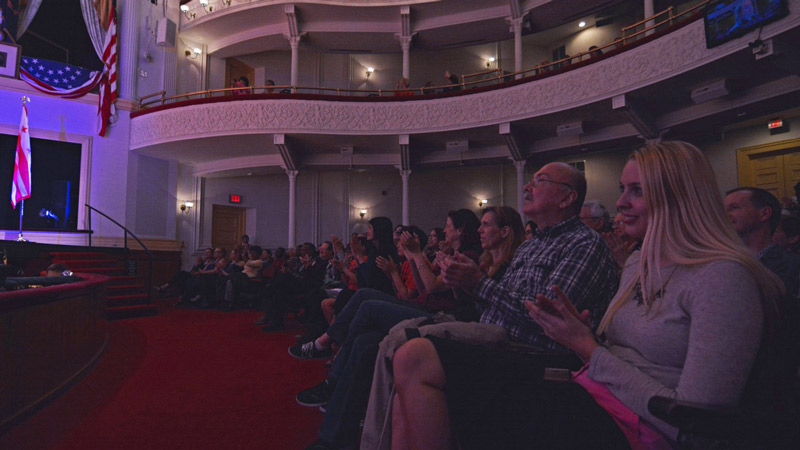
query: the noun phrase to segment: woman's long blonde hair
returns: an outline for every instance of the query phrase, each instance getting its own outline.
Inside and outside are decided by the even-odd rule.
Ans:
[[[625,286],[621,286],[599,326],[597,334],[602,334],[607,328],[616,312],[633,297],[636,282],[640,283],[643,300],[652,300],[662,287],[663,280],[660,269],[662,258],[680,266],[700,265],[720,260],[733,261],[741,264],[751,273],[759,284],[764,312],[768,323],[774,323],[777,312],[777,301],[784,293],[783,283],[759,262],[738,236],[724,210],[722,198],[710,163],[700,150],[688,143],[676,141],[647,145],[633,152],[629,159],[637,163],[647,211],[648,226],[641,248],[641,257],[636,273]]]

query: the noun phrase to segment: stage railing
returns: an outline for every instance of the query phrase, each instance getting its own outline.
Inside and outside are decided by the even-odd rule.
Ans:
[[[498,84],[518,78],[540,75],[544,76],[575,63],[587,61],[600,55],[605,51],[615,50],[619,47],[623,47],[652,32],[659,31],[683,21],[692,19],[711,0],[706,0],[680,13],[676,14],[672,6],[652,16],[628,26],[621,28],[621,37],[611,42],[587,51],[550,62],[542,63],[534,67],[517,72],[504,72],[498,68],[461,76],[461,83],[455,84],[403,89],[357,89],[284,85],[250,86],[203,90],[167,97],[164,90],[138,98],[139,110],[168,103],[226,95],[278,93],[282,94],[321,94],[376,97],[416,94],[422,95],[435,93],[465,90],[477,87]]]
[[[89,230],[92,230],[92,212],[96,212],[116,225],[124,231],[124,248],[126,255],[130,252],[128,245],[128,235],[135,239],[148,256],[149,262],[148,268],[146,289],[147,297],[147,304],[151,304],[152,297],[151,299],[152,276],[154,261],[153,255],[144,243],[132,232],[124,226],[106,214],[88,204],[85,204],[89,212],[87,216],[87,222]],[[89,233],[88,243],[90,248],[92,247],[92,233]]]

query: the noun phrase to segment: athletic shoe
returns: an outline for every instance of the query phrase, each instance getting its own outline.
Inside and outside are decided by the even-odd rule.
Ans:
[[[303,406],[316,407],[327,405],[331,394],[331,388],[327,379],[313,387],[300,392],[296,397],[297,403]]]
[[[292,357],[303,360],[325,359],[331,357],[332,351],[329,347],[318,351],[313,340],[304,344],[297,344],[289,347],[288,352]]]

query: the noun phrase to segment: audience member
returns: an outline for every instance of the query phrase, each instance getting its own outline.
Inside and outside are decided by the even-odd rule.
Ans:
[[[795,216],[782,214],[780,222],[773,236],[773,242],[779,246],[795,254],[800,253],[800,218]]]
[[[59,263],[54,263],[49,266],[46,271],[46,277],[55,277],[72,276],[73,274],[68,268],[67,264]]]
[[[378,344],[393,326],[404,319],[416,317],[432,317],[434,310],[427,308],[423,309],[401,302],[394,298],[376,298],[361,304],[349,328],[347,339],[335,361],[329,377],[319,385],[298,394],[297,400],[301,405],[312,406],[328,402],[324,420],[319,433],[320,439],[309,448],[345,448],[355,444],[358,437],[358,426],[367,402]],[[486,212],[480,225],[470,210],[459,210],[448,215],[449,224],[445,232],[463,239],[465,244],[470,241],[472,233],[480,229],[480,239],[484,252],[482,267],[493,272],[497,280],[502,276],[502,269],[509,260],[522,236],[522,224],[518,213],[511,208],[495,208]],[[417,227],[409,227],[404,236],[402,247],[408,252],[409,263],[428,264],[420,249],[422,243],[417,237],[424,237],[424,233]],[[474,319],[474,315],[465,318],[456,310],[454,313],[458,319]],[[455,247],[463,251],[470,247],[457,242]]]
[[[781,206],[776,197],[767,191],[759,188],[745,187],[729,190],[725,199],[725,208],[734,228],[746,246],[755,255],[757,259],[780,278],[784,285],[788,295],[797,298],[800,293],[798,289],[800,285],[800,257],[773,243],[773,235],[780,223],[781,217]]]
[[[426,256],[430,262],[434,261],[436,253],[440,250],[439,244],[445,240],[445,236],[443,228],[438,227],[434,227],[431,231],[428,237],[427,244],[424,248],[424,251]]]
[[[408,79],[404,77],[400,77],[397,82],[395,89],[394,96],[409,96],[414,94],[414,91],[408,90],[410,86]]]
[[[273,80],[269,79],[265,82],[266,87],[267,86],[275,86],[275,82]],[[265,93],[272,93],[274,92],[274,88],[269,87],[265,89]]]
[[[667,142],[635,150],[621,174],[622,193],[616,205],[624,215],[627,234],[644,241],[641,249],[627,261],[619,289],[595,335],[588,315],[570,301],[576,297],[550,285],[562,286],[560,281],[546,283],[547,289],[517,298],[544,333],[585,360],[585,367],[573,375],[573,383],[543,381],[541,359],[434,338],[412,339],[394,354],[394,371],[397,393],[394,402],[392,448],[629,448],[670,448],[675,445],[677,429],[653,417],[646,408],[650,398],[657,395],[724,406],[736,406],[759,348],[763,328],[775,323],[770,313],[781,290],[780,282],[764,268],[741,243],[724,214],[722,203],[710,163],[700,151],[685,143]],[[585,277],[596,264],[584,264],[581,273]],[[508,281],[516,265],[514,260],[503,281]],[[549,234],[549,227],[535,219],[543,229],[541,234]],[[521,246],[517,256],[525,254],[525,244]]]
[[[525,225],[524,232],[525,237],[524,235],[525,240],[529,240],[533,238],[535,235],[537,230],[537,226],[536,225],[532,220],[528,220]]]
[[[587,200],[581,209],[580,216],[581,221],[590,228],[601,233],[612,231],[608,212],[603,204],[596,200]]]
[[[602,234],[615,260],[620,267],[624,267],[626,260],[641,243],[638,239],[633,238],[625,232],[624,215],[620,212],[614,219],[612,232],[606,232]]]

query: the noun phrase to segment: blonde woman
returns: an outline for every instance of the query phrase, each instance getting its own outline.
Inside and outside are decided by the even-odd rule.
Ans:
[[[677,430],[648,414],[647,403],[652,396],[666,396],[682,400],[728,406],[737,406],[766,331],[777,324],[776,300],[783,294],[780,281],[763,267],[742,244],[722,209],[722,200],[709,162],[698,149],[683,142],[667,142],[635,150],[623,170],[620,182],[621,194],[617,204],[629,236],[643,240],[641,249],[626,261],[619,289],[595,336],[587,324],[586,314],[578,313],[558,288],[558,299],[539,298],[524,302],[530,314],[550,338],[571,349],[587,363],[568,383],[542,381],[542,365],[535,359],[439,340],[413,339],[396,353],[394,363],[397,394],[393,419],[393,448],[452,448],[456,442],[463,448],[669,448],[675,444]]]

